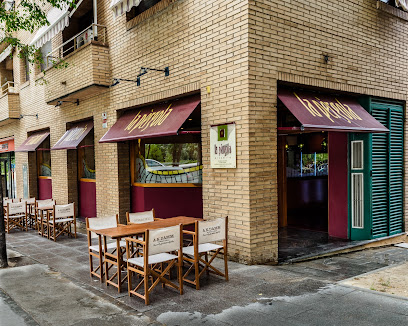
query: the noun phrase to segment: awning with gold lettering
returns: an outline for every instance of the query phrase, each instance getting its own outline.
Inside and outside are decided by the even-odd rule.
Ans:
[[[72,149],[76,149],[81,142],[88,134],[92,130],[94,125],[92,121],[81,122],[76,124],[65,133],[51,149],[52,150]]]
[[[41,132],[36,132],[29,136],[15,151],[16,152],[26,152],[35,151],[41,144],[49,135],[50,133],[47,131],[39,131]]]
[[[331,131],[354,132],[388,132],[390,131],[386,128],[365,110],[355,99],[351,97],[330,95],[303,91],[295,91],[281,88],[278,92],[278,97],[295,117],[300,122],[301,126],[290,126],[278,127],[278,132],[313,131]]]
[[[136,139],[153,137],[177,135],[183,123],[187,120],[194,110],[200,103],[200,94],[187,97],[165,103],[161,103],[143,108],[125,112],[110,129],[100,140],[101,143],[108,142],[117,142]]]

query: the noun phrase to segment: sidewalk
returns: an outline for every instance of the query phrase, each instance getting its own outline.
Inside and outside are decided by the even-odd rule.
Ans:
[[[145,306],[143,302],[135,297],[129,298],[125,288],[120,294],[113,288],[89,278],[86,236],[79,234],[77,239],[62,238],[55,243],[30,232],[14,232],[7,236],[8,248],[24,256],[10,259],[14,267],[0,271],[0,289],[7,293],[0,300],[1,326],[24,324],[12,323],[17,317],[25,318],[22,309],[30,317],[24,325],[36,325],[28,323],[34,321],[40,325],[161,325],[352,325],[408,325],[408,301],[402,298],[387,296],[371,291],[339,284],[342,280],[391,265],[408,261],[408,250],[404,248],[388,247],[362,251],[340,256],[290,265],[274,266],[248,266],[230,262],[230,283],[213,276],[208,283],[204,280],[201,291],[185,286],[185,294],[181,297],[174,291],[157,287],[151,296],[151,306]],[[2,316],[11,316],[8,320]]]

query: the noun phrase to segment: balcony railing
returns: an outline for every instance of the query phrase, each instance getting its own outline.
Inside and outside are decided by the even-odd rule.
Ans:
[[[0,127],[6,124],[10,123],[14,121],[20,117],[20,100],[18,90],[16,85],[11,81],[9,81],[0,86],[1,90],[0,99]]]
[[[61,63],[64,57],[83,46],[93,41],[97,41],[99,44],[106,45],[106,26],[101,25],[97,24],[91,24],[91,25],[68,40],[53,50],[46,56],[44,64],[46,69],[55,65]]]
[[[3,95],[11,93],[17,93],[14,82],[10,81],[9,81],[1,85],[1,95]]]

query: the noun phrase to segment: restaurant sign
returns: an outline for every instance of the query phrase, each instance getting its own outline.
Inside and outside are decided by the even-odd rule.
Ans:
[[[52,150],[65,149],[76,149],[77,147],[86,136],[92,130],[94,125],[92,121],[81,122],[76,124],[71,128],[67,131],[65,133],[58,141],[52,149]]]
[[[316,93],[304,91],[293,91],[281,88],[278,92],[278,97],[287,108],[296,118],[301,123],[303,130],[318,130],[354,132],[387,132],[390,131],[368,113],[359,103],[357,99],[347,96],[341,96],[322,93]]]
[[[0,144],[0,152],[9,152],[14,151],[14,139],[7,139],[9,140],[1,141]]]
[[[236,127],[235,123],[226,123],[228,124],[217,125],[213,125],[210,130],[211,168],[236,168]]]

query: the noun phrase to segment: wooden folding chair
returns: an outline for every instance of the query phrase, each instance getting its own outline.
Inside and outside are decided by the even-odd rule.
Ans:
[[[4,217],[5,229],[8,234],[12,229],[17,228],[28,231],[27,230],[27,223],[26,204],[22,202],[14,203],[9,203],[8,201],[6,208],[6,213]]]
[[[103,260],[104,248],[102,238],[103,237],[90,230],[94,230],[117,227],[118,225],[118,214],[112,216],[106,217],[101,217],[87,218],[86,221],[87,232],[88,242],[88,250],[90,265],[90,274],[91,278],[94,276],[100,279],[102,283],[104,280],[104,264]],[[107,244],[107,250],[111,250],[116,251],[116,241]],[[93,262],[93,257],[97,258],[100,261],[95,269]],[[98,239],[98,244],[93,245],[91,240],[96,238]],[[125,248],[126,242],[124,241],[120,241],[120,246]]]
[[[36,220],[36,228],[39,234],[42,236],[46,235],[48,239],[49,237],[48,224],[48,217],[50,209],[51,207],[51,210],[54,205],[56,205],[56,201],[52,199],[48,199],[44,200],[38,200],[37,199],[35,208]]]
[[[151,222],[158,219],[155,218],[155,212],[153,208],[152,210],[148,211],[132,213],[126,212],[127,224],[137,224]]]
[[[182,270],[182,236],[183,226],[179,225],[166,228],[147,230],[144,236],[145,241],[132,238],[126,238],[126,246],[128,282],[128,290],[129,296],[135,295],[145,300],[145,304],[149,305],[149,296],[153,289],[161,282],[164,288],[167,285],[179,291],[180,294],[183,294]],[[144,257],[132,257],[131,244],[143,245]],[[179,286],[166,277],[168,273],[173,266],[177,266],[178,272],[178,278]],[[142,277],[137,285],[133,289],[132,282],[133,272]],[[178,255],[173,254],[174,251],[178,251]],[[141,293],[137,291],[142,289],[145,290]],[[149,279],[152,283],[149,288]]]
[[[47,219],[48,230],[49,234],[49,238],[55,241],[60,236],[63,234],[67,234],[68,237],[71,236],[75,238],[77,237],[76,232],[76,225],[75,204],[73,203],[63,205],[54,205],[53,208],[52,214],[48,214]],[[72,226],[74,227],[74,231],[72,231]]]
[[[193,246],[183,247],[184,260],[189,264],[191,264],[183,276],[183,281],[195,285],[198,291],[200,288],[200,278],[204,272],[208,273],[213,273],[223,277],[228,281],[227,239],[228,225],[228,217],[207,221],[195,221],[195,231],[182,230],[184,234],[188,234],[193,236]],[[214,260],[221,250],[224,257],[224,273],[218,269],[211,265]],[[195,272],[195,276],[193,281],[187,278],[193,269]],[[222,245],[214,243],[222,240]],[[202,269],[200,272],[200,265]],[[208,259],[210,254],[211,258]],[[202,259],[203,255],[205,259]]]
[[[3,203],[4,215],[6,215],[6,207],[8,203],[17,203],[20,201],[17,199],[10,199],[7,197],[3,197]]]
[[[34,198],[22,199],[21,198],[21,202],[25,202],[27,206],[27,219],[28,227],[33,228],[37,227],[36,226],[36,216],[35,212],[36,202],[36,198],[32,197]]]

